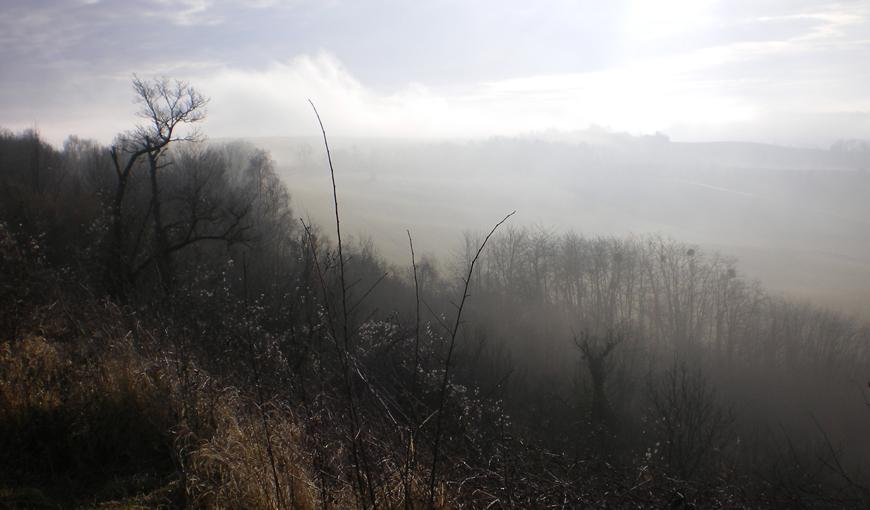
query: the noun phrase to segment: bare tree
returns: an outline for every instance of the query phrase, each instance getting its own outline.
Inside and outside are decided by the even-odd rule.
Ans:
[[[161,230],[164,252],[153,251],[142,254],[133,261],[131,276],[134,280],[163,255],[173,255],[195,244],[210,241],[224,242],[227,246],[238,245],[247,246],[255,239],[257,227],[262,228],[269,221],[265,214],[254,214],[258,206],[269,206],[266,194],[260,192],[260,184],[254,175],[240,177],[232,174],[239,172],[249,173],[270,172],[268,160],[263,160],[257,152],[251,155],[246,169],[230,168],[226,156],[219,149],[194,149],[176,152],[172,170],[163,180],[166,189]]]
[[[609,405],[606,397],[605,386],[610,370],[607,361],[614,348],[623,342],[624,338],[622,334],[611,329],[605,335],[595,336],[586,331],[582,332],[579,338],[575,337],[574,342],[580,351],[589,371],[593,391],[592,395],[591,420],[594,427],[599,428],[606,425],[609,418]]]
[[[171,82],[167,77],[145,81],[134,74],[133,85],[136,102],[141,105],[138,115],[146,121],[132,131],[119,135],[109,150],[117,179],[114,197],[111,207],[112,225],[110,239],[109,284],[114,294],[121,295],[128,276],[123,254],[124,227],[123,218],[123,205],[132,172],[143,160],[147,160],[152,195],[151,200],[151,213],[154,221],[155,253],[161,280],[166,289],[171,278],[169,245],[163,225],[159,190],[158,171],[166,166],[162,161],[164,153],[171,143],[178,141],[193,141],[200,138],[196,130],[180,133],[181,126],[197,123],[204,119],[208,100],[190,85],[182,81]]]

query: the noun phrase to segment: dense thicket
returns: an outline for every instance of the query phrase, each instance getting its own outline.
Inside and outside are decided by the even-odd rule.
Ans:
[[[597,238],[505,225],[489,240],[465,282],[484,237],[468,234],[454,261],[409,258],[408,267],[389,267],[370,243],[344,243],[342,259],[321,228],[293,217],[288,189],[278,177],[268,154],[245,143],[211,144],[166,134],[161,145],[140,130],[120,137],[110,149],[73,137],[57,150],[33,132],[0,134],[0,480],[0,501],[9,506],[52,506],[54,494],[74,494],[62,502],[75,507],[113,499],[151,506],[219,508],[550,507],[844,507],[870,504],[865,475],[870,459],[864,391],[870,368],[870,327],[834,312],[772,295],[741,276],[735,261],[660,237]]]

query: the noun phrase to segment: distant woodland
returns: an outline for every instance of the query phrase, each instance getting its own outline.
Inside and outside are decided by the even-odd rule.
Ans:
[[[36,131],[0,132],[0,508],[336,508],[870,508],[870,324],[831,309],[784,297],[743,276],[739,260],[665,235],[603,235],[527,226],[510,202],[478,233],[456,223],[457,252],[437,257],[415,250],[414,226],[398,233],[407,244],[405,263],[382,257],[375,243],[352,238],[344,223],[356,213],[342,202],[341,166],[319,162],[331,220],[317,224],[293,212],[293,178],[280,178],[270,153],[247,142],[209,142],[195,129],[206,114],[207,99],[185,82],[134,79],[141,124],[117,136],[108,147],[72,136],[60,148],[47,144]]]

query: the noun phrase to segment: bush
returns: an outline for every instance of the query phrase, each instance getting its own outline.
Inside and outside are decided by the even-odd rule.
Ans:
[[[668,468],[683,479],[699,477],[699,471],[711,467],[713,455],[721,451],[731,438],[729,433],[734,420],[731,412],[720,405],[715,392],[699,369],[692,370],[683,362],[677,362],[655,380],[651,381],[648,388],[652,434],[655,444],[650,451],[651,455],[664,461]]]

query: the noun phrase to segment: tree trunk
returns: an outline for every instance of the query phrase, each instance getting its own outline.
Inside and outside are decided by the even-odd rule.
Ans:
[[[126,278],[123,259],[123,228],[122,207],[127,185],[127,177],[119,175],[115,194],[111,209],[112,223],[107,252],[108,261],[106,278],[109,292],[112,297],[121,299],[124,297]]]
[[[162,289],[166,292],[170,291],[172,280],[172,273],[167,233],[164,227],[162,216],[157,174],[158,168],[158,153],[148,153],[149,165],[149,172],[152,191],[152,208],[154,223],[154,258],[157,264],[157,268]]]

